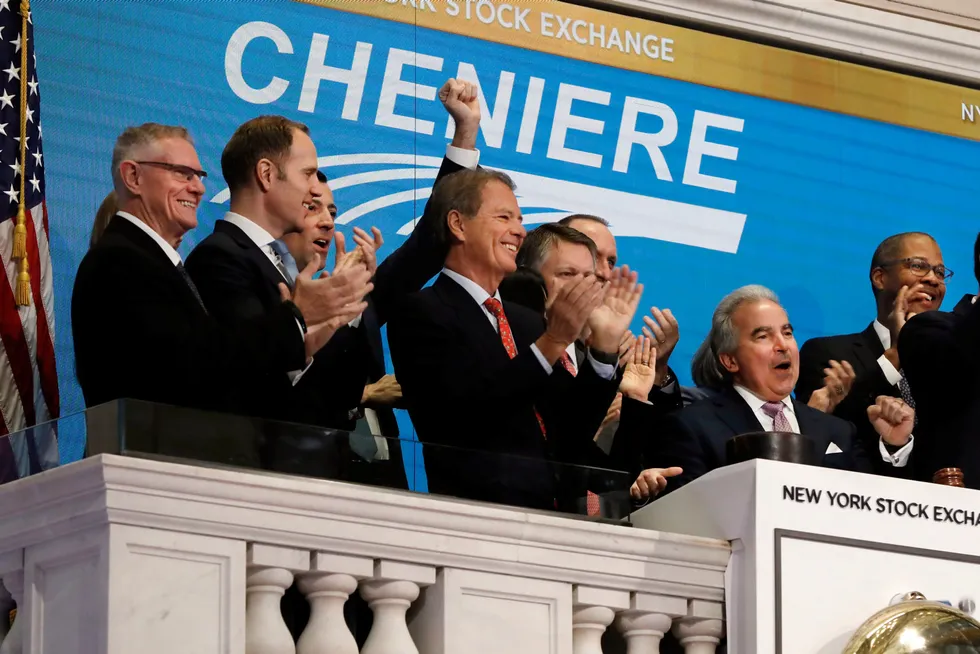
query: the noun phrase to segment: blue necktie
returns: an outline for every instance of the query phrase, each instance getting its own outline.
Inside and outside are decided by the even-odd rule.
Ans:
[[[287,280],[288,285],[292,290],[299,273],[298,268],[295,260],[284,243],[280,240],[274,240],[269,244],[271,248],[277,255],[280,261],[277,266]]]

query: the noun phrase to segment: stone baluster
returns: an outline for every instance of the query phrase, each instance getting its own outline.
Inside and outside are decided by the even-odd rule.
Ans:
[[[0,601],[0,619],[4,624],[6,633],[0,632],[0,654],[20,654],[23,650],[25,624],[29,624],[28,615],[24,610],[24,551],[19,549],[0,555],[0,589],[6,588],[0,595],[8,596],[12,599],[5,602]],[[6,626],[9,622],[9,613],[15,603],[18,610],[17,617],[7,631]]]
[[[627,654],[659,654],[661,640],[670,629],[674,617],[686,615],[688,604],[685,599],[674,597],[651,595],[643,593],[632,593],[628,610],[621,612],[617,618],[617,628],[623,635],[627,644]]]
[[[436,572],[434,567],[387,561],[375,561],[372,577],[360,583],[360,592],[373,612],[374,618],[372,628],[360,654],[419,654],[408,629],[406,614],[412,603],[418,598],[421,587],[435,584]]]
[[[576,586],[573,590],[573,612],[572,616],[573,628],[573,654],[602,654],[601,639],[608,625],[612,623],[617,610],[629,608],[630,596],[628,592],[581,586]]]
[[[724,635],[723,610],[723,605],[719,603],[697,600],[690,600],[686,616],[674,621],[672,632],[684,649],[685,654],[715,654],[716,649]]]
[[[280,607],[281,598],[292,583],[295,573],[308,571],[310,566],[309,551],[261,544],[249,544],[247,554],[246,599],[246,654],[295,654],[296,650],[292,637],[284,621]]]
[[[296,654],[358,654],[357,644],[344,618],[344,606],[352,592],[356,591],[359,580],[373,577],[375,563],[372,559],[322,553],[311,554],[310,572],[300,576],[298,583],[300,590],[308,600],[311,608],[310,619],[297,644]]]

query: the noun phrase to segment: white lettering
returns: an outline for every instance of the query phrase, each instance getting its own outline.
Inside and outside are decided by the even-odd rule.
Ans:
[[[672,46],[675,40],[667,38],[663,38],[661,41],[661,59],[668,62],[673,62],[674,58],[672,54],[673,51]]]
[[[654,35],[648,35],[643,38],[642,44],[644,53],[651,59],[655,59],[659,58],[659,48],[656,44],[658,40],[658,37]],[[651,47],[651,42],[654,44]]]
[[[626,97],[613,166],[613,171],[625,173],[628,169],[633,145],[638,144],[644,147],[649,155],[658,180],[673,181],[668,165],[661,149],[671,144],[676,138],[678,131],[678,124],[676,114],[667,104],[633,97]],[[662,122],[660,130],[654,133],[640,132],[636,130],[636,122],[639,114],[654,115],[660,118]]]
[[[251,41],[257,38],[267,38],[273,41],[280,54],[293,54],[293,46],[284,31],[271,23],[255,21],[244,24],[235,31],[229,40],[225,55],[225,73],[229,86],[238,97],[253,104],[269,104],[279,99],[288,88],[289,82],[276,76],[264,87],[256,88],[249,86],[242,73],[242,62],[245,49]]]
[[[432,0],[421,0],[421,9],[427,9],[431,12],[436,13],[436,9],[432,3]]]
[[[455,17],[460,14],[460,8],[457,0],[446,0],[448,7],[447,5],[446,13],[450,16]]]
[[[501,71],[495,103],[493,112],[489,108],[483,87],[472,64],[459,62],[456,79],[473,82],[477,87],[481,113],[480,129],[488,146],[495,148],[501,147],[508,116],[515,76],[513,72]],[[445,134],[447,139],[452,139],[455,132],[455,123],[450,116]]]
[[[624,52],[624,47],[617,27],[613,27],[608,41],[606,47],[611,50],[615,46],[620,52]]]
[[[540,16],[541,20],[541,34],[548,37],[555,38],[555,35],[553,31],[553,15],[547,12],[541,12]]]
[[[730,193],[736,193],[736,180],[706,175],[700,172],[701,158],[706,156],[735,161],[738,155],[738,147],[705,141],[708,127],[713,127],[741,133],[744,126],[744,120],[737,118],[696,110],[693,122],[691,136],[683,179],[683,184]]]
[[[514,9],[511,5],[504,3],[497,11],[498,21],[502,26],[506,28],[513,29],[514,25],[513,21],[507,22],[504,17],[504,12],[508,10],[513,16]]]
[[[569,29],[571,23],[571,19],[564,19],[560,16],[555,16],[559,24],[559,29],[557,35],[558,39],[564,38],[571,41],[572,39]]]
[[[605,48],[605,25],[600,25],[600,30],[597,32],[593,23],[589,23],[589,30],[590,34],[589,39],[589,44],[595,48],[597,38],[599,42],[599,47]]]
[[[612,95],[608,92],[562,83],[559,88],[554,120],[547,156],[549,158],[597,168],[601,167],[602,155],[564,147],[567,130],[575,130],[600,135],[604,132],[604,123],[599,120],[576,116],[571,113],[572,102],[576,100],[608,106]]]
[[[437,88],[411,83],[401,79],[402,68],[407,65],[434,71],[441,71],[443,66],[443,58],[398,49],[391,47],[382,84],[375,124],[428,135],[432,135],[434,130],[434,122],[395,114],[395,107],[398,96],[406,96],[431,101],[435,99]]]
[[[962,103],[961,117],[963,121],[975,122],[975,113],[976,105],[968,105],[966,102]]]
[[[572,31],[574,36],[574,40],[580,44],[584,45],[588,44],[588,40],[583,36],[579,36],[579,27],[583,28],[587,26],[587,23],[583,20],[576,20],[573,25]]]
[[[641,51],[641,44],[640,34],[629,31],[626,32],[626,53],[629,54],[635,53],[639,54]]]
[[[530,8],[515,9],[515,29],[522,29],[530,34],[531,31],[526,20],[531,10]],[[544,23],[544,19],[542,17],[542,24]]]
[[[351,69],[338,68],[325,65],[329,36],[322,34],[314,33],[312,40],[298,110],[305,112],[314,112],[321,80],[326,80],[347,85],[342,115],[343,119],[354,121],[358,120],[372,48],[372,44],[358,41],[356,46]]]
[[[488,0],[479,0],[476,7],[476,14],[479,21],[485,24],[490,24],[495,21],[496,13],[495,6]]]
[[[531,154],[535,136],[538,117],[541,105],[545,83],[545,79],[531,77],[529,83],[516,150],[518,153]]]

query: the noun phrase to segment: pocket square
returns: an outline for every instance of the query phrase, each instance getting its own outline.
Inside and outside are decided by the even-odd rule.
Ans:
[[[842,453],[842,450],[838,447],[836,443],[831,442],[826,451],[825,454],[831,454]]]

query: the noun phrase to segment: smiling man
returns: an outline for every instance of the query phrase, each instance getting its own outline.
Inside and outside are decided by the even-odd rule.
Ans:
[[[695,403],[668,417],[657,439],[646,439],[651,445],[642,462],[643,467],[680,466],[684,472],[667,487],[673,490],[726,463],[726,442],[732,437],[749,432],[774,431],[799,433],[812,440],[824,466],[864,472],[872,472],[870,457],[876,456],[890,463],[894,475],[909,476],[906,464],[912,449],[911,433],[915,412],[898,398],[880,397],[864,410],[881,438],[876,452],[867,452],[857,438],[854,424],[812,408],[790,397],[799,373],[799,354],[789,318],[773,292],[763,286],[745,286],[724,297],[714,312],[711,329],[699,353],[713,369],[712,379],[719,395]],[[650,426],[630,421],[625,406],[619,432],[638,429],[650,432]],[[628,398],[623,403],[636,401]]]
[[[245,322],[236,330],[224,330],[209,312],[175,249],[183,236],[197,225],[197,209],[205,191],[201,164],[186,128],[149,123],[123,131],[115,144],[111,168],[118,211],[79,266],[72,297],[72,321],[77,375],[88,407],[120,398],[132,398],[176,405],[239,413],[251,413],[274,379],[285,379],[287,371],[304,365],[304,361],[322,345],[314,329],[327,319],[326,289],[338,290],[329,281],[303,281],[291,301],[280,300],[264,315]],[[360,296],[353,287],[333,294],[335,309],[358,302],[370,288],[365,274],[360,280]],[[297,326],[297,315],[305,318],[311,329],[306,336]]]
[[[944,266],[941,250],[935,240],[926,233],[910,232],[891,236],[882,241],[873,254],[869,275],[876,306],[876,319],[859,333],[809,339],[801,349],[800,379],[796,389],[796,398],[808,403],[812,393],[824,386],[824,370],[830,366],[830,361],[849,362],[857,375],[850,391],[835,407],[833,414],[857,424],[858,435],[866,449],[872,449],[879,437],[867,417],[864,409],[880,395],[900,397],[915,408],[914,398],[904,375],[898,352],[898,337],[908,318],[914,315],[939,309],[946,292],[946,281],[953,273]],[[874,465],[882,472],[887,472],[884,464],[876,460]]]
[[[467,449],[424,449],[430,491],[539,509],[553,509],[558,492],[554,469],[547,463],[557,452],[590,443],[616,391],[617,348],[635,312],[642,288],[636,285],[634,273],[615,271],[605,290],[593,275],[581,275],[564,285],[549,302],[547,318],[527,308],[501,300],[498,288],[504,277],[517,269],[516,258],[526,235],[511,179],[503,173],[482,170],[458,172],[437,184],[431,199],[443,238],[450,248],[441,274],[433,285],[408,297],[389,323],[388,337],[394,366],[419,438],[425,444]],[[593,342],[585,362],[572,374],[567,348],[589,324]]]

